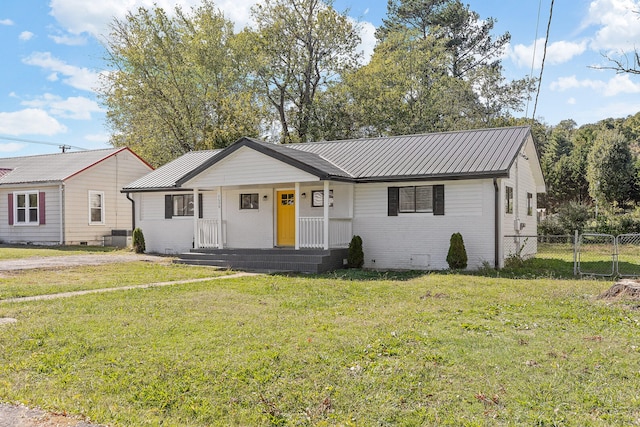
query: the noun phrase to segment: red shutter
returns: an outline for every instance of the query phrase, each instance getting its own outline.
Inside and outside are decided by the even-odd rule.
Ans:
[[[39,192],[39,202],[38,200],[39,206],[38,204],[39,212],[39,223],[40,225],[44,225],[46,224],[45,211],[45,193],[43,192]]]
[[[14,200],[13,193],[9,193],[8,196],[8,221],[9,225],[13,225],[14,223]]]

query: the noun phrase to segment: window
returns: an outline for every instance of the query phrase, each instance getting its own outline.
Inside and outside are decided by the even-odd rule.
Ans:
[[[165,219],[169,219],[173,217],[188,217],[194,215],[194,203],[193,194],[176,194],[174,195],[165,195]],[[202,198],[202,192],[199,195],[199,218],[202,218],[203,209]]]
[[[409,187],[399,187],[399,212],[403,213],[412,212],[433,212],[433,201],[432,186],[414,186]]]
[[[314,190],[316,191],[312,191],[312,207],[323,207],[324,205],[324,191],[322,190]],[[329,190],[329,207],[333,207],[334,203],[333,192],[333,190]]]
[[[532,193],[527,193],[527,214],[528,216],[532,216],[533,214],[533,197]]]
[[[445,198],[444,185],[434,185],[430,186],[388,187],[388,216],[396,216],[400,213],[431,212],[435,215],[445,215]]]
[[[513,213],[513,188],[509,186],[506,186],[505,197],[505,211],[508,215]]]
[[[89,191],[89,212],[90,224],[104,224],[104,192]]]
[[[25,193],[15,193],[15,204],[16,208],[15,212],[16,224],[39,224],[39,192],[27,192]]]
[[[240,194],[240,209],[243,210],[255,209],[259,209],[259,197],[258,193],[251,193],[247,194]]]

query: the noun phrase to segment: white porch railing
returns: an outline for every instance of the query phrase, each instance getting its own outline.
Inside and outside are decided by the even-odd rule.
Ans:
[[[299,217],[299,240],[301,248],[324,248],[324,221],[323,217]],[[329,247],[334,248],[347,247],[352,237],[352,220],[349,218],[329,218]]]
[[[198,232],[197,236],[198,240],[196,246],[198,248],[216,248],[220,247],[220,238],[218,230],[218,219],[198,219]]]

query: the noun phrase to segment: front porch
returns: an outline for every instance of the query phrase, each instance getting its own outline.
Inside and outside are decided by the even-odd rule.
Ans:
[[[352,230],[352,218],[328,218],[328,241],[325,245],[325,218],[321,217],[300,217],[298,220],[297,235],[297,249],[326,249],[347,248],[353,235]],[[198,219],[196,227],[196,238],[194,244],[194,249],[221,249],[225,248],[227,244],[226,237],[226,220],[221,222],[217,219]]]
[[[194,249],[187,253],[181,254],[176,262],[184,264],[214,266],[231,269],[270,272],[297,272],[315,274],[343,268],[347,257],[347,249],[301,249],[297,250],[290,248],[273,248],[271,249]]]
[[[219,249],[238,248],[257,249],[288,248],[298,250],[321,249],[325,251],[332,249],[347,248],[353,236],[353,183],[319,182],[306,183],[295,182],[271,185],[267,184],[220,187],[207,189],[197,188],[193,189],[193,211],[200,214],[194,216],[193,249]]]

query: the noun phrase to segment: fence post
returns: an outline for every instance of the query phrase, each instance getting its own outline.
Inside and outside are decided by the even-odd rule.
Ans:
[[[574,276],[576,276],[578,272],[577,269],[577,262],[578,242],[578,230],[574,230],[574,251],[573,255],[574,267]]]

